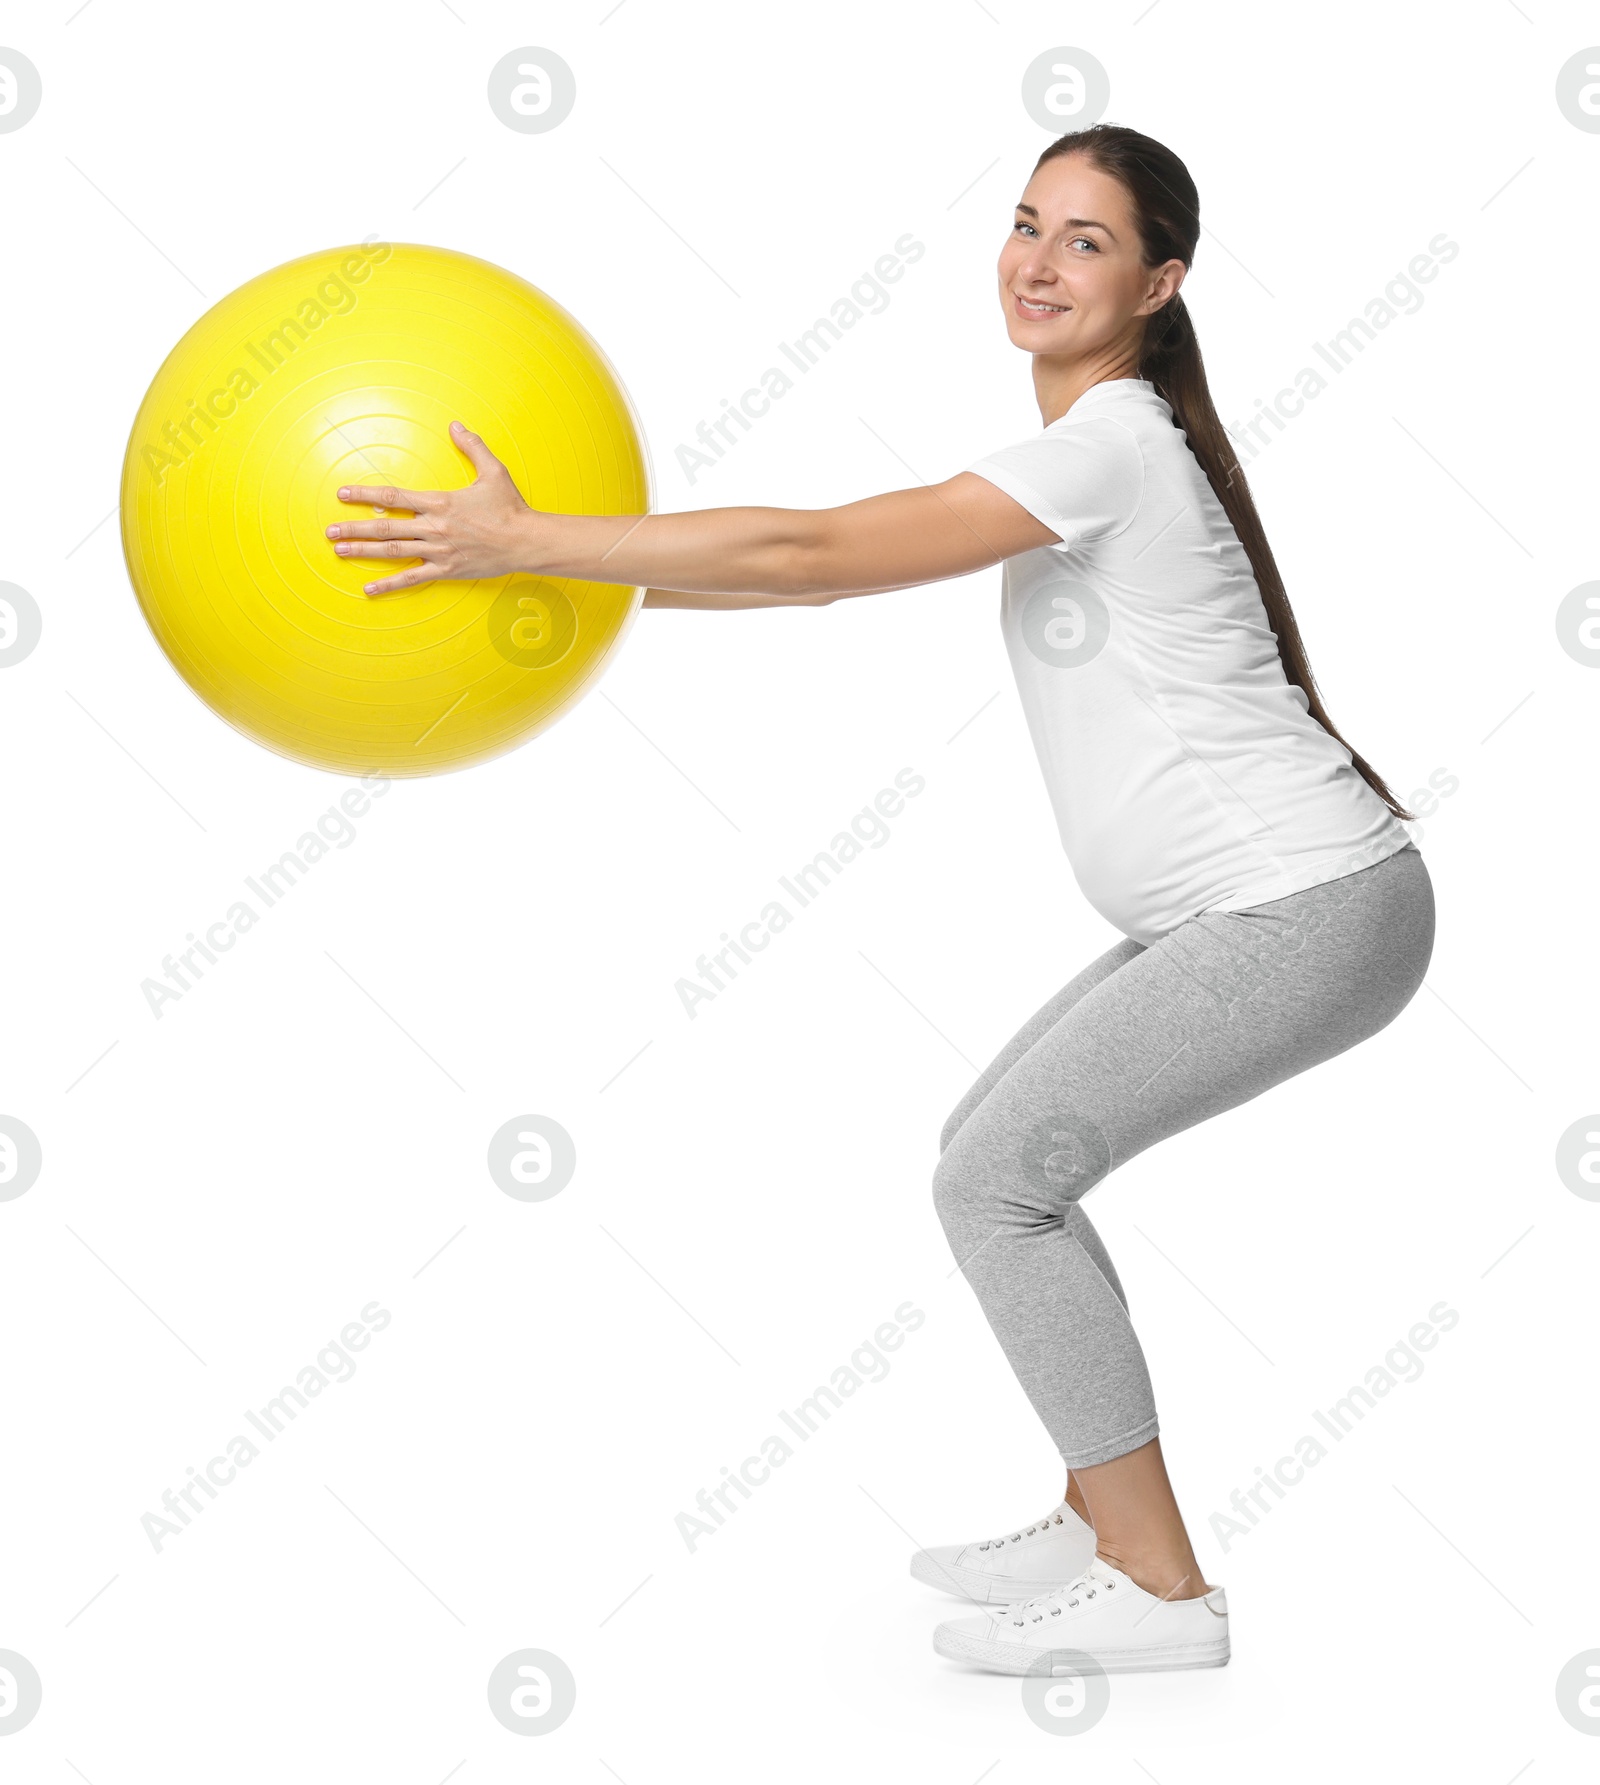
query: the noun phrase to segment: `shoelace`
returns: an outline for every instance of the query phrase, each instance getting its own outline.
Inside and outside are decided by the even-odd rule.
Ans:
[[[996,1622],[1008,1622],[1015,1626],[1041,1622],[1048,1617],[1059,1617],[1064,1607],[1077,1607],[1084,1599],[1094,1599],[1102,1591],[1109,1593],[1116,1591],[1117,1581],[1085,1574],[1078,1577],[1064,1588],[1014,1604]]]
[[[1028,1527],[1005,1536],[981,1542],[977,1546],[980,1551],[1003,1547],[1005,1544],[1023,1541],[1037,1534],[1042,1534],[1051,1527],[1061,1525],[1063,1521],[1058,1510],[1052,1512]]]

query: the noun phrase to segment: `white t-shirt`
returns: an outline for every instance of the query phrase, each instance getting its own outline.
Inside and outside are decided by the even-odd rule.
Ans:
[[[1097,383],[1042,433],[968,465],[1057,533],[1061,542],[1014,555],[1003,567],[1002,630],[1069,864],[1087,901],[1124,934],[1148,946],[1195,914],[1251,907],[1371,866],[1411,842],[1410,834],[1355,769],[1349,752],[1310,716],[1306,695],[1288,682],[1248,557],[1167,403],[1148,380],[1127,378]]]

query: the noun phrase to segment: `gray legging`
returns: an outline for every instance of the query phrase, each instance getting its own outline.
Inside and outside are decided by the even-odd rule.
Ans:
[[[1371,867],[1248,910],[1197,915],[1147,948],[1126,937],[1072,979],[1010,1041],[948,1119],[934,1180],[935,1201],[946,1235],[1016,1375],[1069,1468],[1109,1461],[1148,1442],[1159,1432],[1150,1378],[1115,1269],[1079,1201],[1114,1169],[1153,1144],[1235,1106],[1380,1031],[1407,1005],[1427,971],[1435,932],[1431,877],[1414,843]]]

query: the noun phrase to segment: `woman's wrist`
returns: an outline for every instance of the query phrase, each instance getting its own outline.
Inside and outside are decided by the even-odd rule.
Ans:
[[[555,576],[559,574],[554,557],[553,524],[565,517],[530,509],[520,520],[517,550],[519,572],[536,576]]]
[[[568,514],[532,510],[523,518],[518,543],[519,566],[525,573],[546,577],[599,582],[632,580],[620,563],[606,564],[607,557],[645,517]]]

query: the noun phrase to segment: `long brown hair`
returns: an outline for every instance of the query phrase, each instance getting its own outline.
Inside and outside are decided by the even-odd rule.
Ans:
[[[1288,681],[1305,693],[1311,714],[1351,755],[1353,765],[1397,818],[1414,819],[1418,816],[1402,806],[1379,774],[1343,738],[1327,714],[1313,677],[1290,603],[1234,447],[1213,406],[1194,324],[1180,293],[1146,320],[1139,370],[1169,406],[1245,550],[1255,576]],[[1155,268],[1174,258],[1191,267],[1199,232],[1198,191],[1182,160],[1162,143],[1123,125],[1098,124],[1060,137],[1042,153],[1034,171],[1056,157],[1079,153],[1100,171],[1118,180],[1128,192],[1147,267]]]

